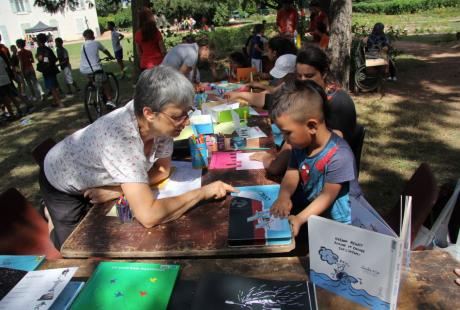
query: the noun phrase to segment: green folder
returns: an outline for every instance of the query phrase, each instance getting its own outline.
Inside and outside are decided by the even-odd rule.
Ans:
[[[76,310],[101,309],[166,309],[179,271],[180,265],[165,265],[149,263],[102,262],[101,262],[73,304],[71,308]]]

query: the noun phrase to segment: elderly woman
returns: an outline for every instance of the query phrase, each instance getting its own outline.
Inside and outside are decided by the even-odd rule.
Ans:
[[[396,73],[396,69],[394,61],[390,56],[392,51],[391,43],[387,35],[385,34],[384,29],[385,27],[383,23],[376,23],[373,28],[372,32],[367,39],[366,46],[366,53],[374,56],[383,57],[388,60],[388,66],[386,70],[389,71],[389,81],[397,81]]]
[[[193,86],[186,77],[173,68],[161,66],[142,72],[136,87],[134,100],[66,138],[53,147],[45,157],[43,169],[40,173],[40,188],[54,225],[51,237],[55,245],[59,248],[85,214],[92,203],[102,203],[116,198],[123,193],[127,199],[134,215],[139,222],[147,228],[176,219],[201,200],[223,198],[228,191],[236,191],[233,187],[218,181],[176,197],[161,199],[154,199],[150,186],[168,177],[170,170],[171,155],[173,151],[173,138],[177,136],[189,122],[189,115],[194,94]]]

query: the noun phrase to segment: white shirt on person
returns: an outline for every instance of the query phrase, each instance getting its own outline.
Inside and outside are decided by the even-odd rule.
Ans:
[[[83,44],[81,49],[80,66],[80,72],[83,74],[93,74],[95,71],[102,70],[102,67],[100,63],[99,51],[105,51],[106,49],[99,41],[91,40],[86,40]],[[86,51],[86,58],[84,50]],[[89,59],[90,65],[88,62]]]
[[[158,158],[166,158],[171,156],[173,151],[173,141],[171,137],[159,137],[155,139],[150,156],[146,156],[144,152],[144,144],[140,136],[137,119],[134,112],[134,102],[132,101],[124,106],[102,117],[92,124],[67,137],[51,149],[45,157],[44,166],[44,172],[51,185],[60,191],[70,194],[81,194],[87,189],[97,187],[127,183],[149,183],[148,172]]]
[[[112,45],[114,52],[116,52],[122,49],[122,47],[120,43],[120,33],[114,30],[113,30],[111,34],[112,44]]]

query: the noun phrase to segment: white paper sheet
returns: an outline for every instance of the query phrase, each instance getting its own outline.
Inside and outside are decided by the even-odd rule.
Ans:
[[[46,310],[53,304],[71,279],[78,268],[76,267],[69,267],[71,268],[66,268],[32,271],[28,272],[17,284],[0,302],[0,309],[33,309]]]
[[[173,161],[171,165],[175,167],[175,170],[169,178],[164,187],[160,189],[157,197],[158,199],[177,196],[187,192],[201,187],[201,181],[202,169],[193,169],[191,163],[192,162],[187,162]]]
[[[251,139],[267,137],[267,135],[257,126],[253,127],[247,127],[249,128],[248,132],[248,136],[247,139]]]
[[[260,115],[259,113],[250,106],[249,107],[249,115],[253,115],[256,116]]]
[[[259,161],[255,161],[250,159],[250,156],[255,153],[237,153],[237,157],[236,159],[238,164],[236,170],[247,170],[260,169],[264,169],[263,163]]]

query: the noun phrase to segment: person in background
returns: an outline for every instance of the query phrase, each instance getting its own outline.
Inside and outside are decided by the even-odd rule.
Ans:
[[[172,48],[166,55],[162,63],[164,65],[172,67],[179,71],[189,78],[192,83],[199,83],[200,79],[199,72],[197,67],[198,61],[209,61],[212,57],[213,46],[207,38],[201,38],[198,42],[192,43],[185,43],[179,44]]]
[[[254,27],[253,35],[250,41],[248,54],[250,55],[251,62],[251,66],[255,68],[256,68],[257,72],[262,72],[262,56],[264,51],[263,49],[264,47],[262,38],[264,33],[264,28],[262,24],[256,24]]]
[[[116,61],[120,68],[121,74],[120,79],[126,78],[125,77],[125,69],[123,59],[123,49],[120,43],[122,39],[123,41],[124,35],[117,31],[116,31],[115,27],[115,23],[113,21],[109,21],[107,24],[108,28],[111,32],[111,35],[112,45]]]
[[[64,78],[67,88],[67,95],[72,97],[73,93],[71,87],[72,85],[77,93],[81,90],[76,83],[73,78],[71,65],[69,59],[68,51],[63,46],[63,39],[59,37],[55,39],[57,57],[59,61],[59,65],[64,76]]]
[[[110,201],[124,195],[127,200],[135,218],[144,227],[148,228],[178,219],[186,212],[203,200],[224,198],[228,192],[236,192],[235,188],[220,181],[217,181],[175,197],[156,199],[151,190],[150,186],[158,183],[170,176],[171,158],[173,151],[173,138],[179,136],[184,127],[188,125],[194,97],[194,87],[183,75],[171,67],[159,66],[142,72],[136,85],[134,99],[122,107],[100,118],[95,122],[69,136],[57,144],[47,153],[39,177],[40,189],[54,225],[51,238],[57,248],[61,246],[92,205]]]
[[[320,42],[324,33],[328,33],[329,29],[329,23],[327,14],[321,9],[320,4],[318,0],[311,1],[309,6],[310,14],[310,21],[309,28],[307,31],[313,38],[313,42],[318,43]]]
[[[276,74],[277,70],[272,71],[281,56],[290,54],[294,56],[294,57],[286,57],[282,59],[294,59],[294,65],[295,63],[295,55],[297,54],[297,49],[292,41],[283,36],[277,36],[270,39],[267,44],[266,54],[270,62],[274,63],[274,65],[268,74],[260,73],[259,76],[262,79],[266,79],[270,81],[268,85],[257,82],[252,82],[249,86],[253,88],[257,88],[265,90],[271,90],[282,82],[284,75]],[[283,60],[283,65],[287,64],[286,60]],[[278,63],[278,68],[280,68],[281,63]]]
[[[34,60],[32,52],[25,48],[26,42],[22,39],[18,39],[16,42],[17,47],[19,48],[18,55],[21,70],[27,85],[31,94],[29,100],[34,101],[40,101],[43,94],[43,91],[41,86],[37,79],[35,71],[33,66]]]
[[[45,45],[48,41],[47,35],[41,33],[37,35],[37,39],[38,47],[36,52],[37,64],[37,70],[43,74],[46,89],[50,92],[53,98],[53,107],[63,107],[59,95],[57,77],[56,77],[60,70],[56,67],[57,57],[51,49]]]
[[[10,74],[8,72],[8,65],[4,59],[4,55],[0,53],[0,105],[4,105],[6,107],[8,114],[6,115],[8,120],[13,120],[17,119],[17,117],[22,115],[22,112],[17,101],[15,100],[15,96],[12,82],[10,78]],[[11,103],[15,105],[18,114],[15,114],[12,108]]]
[[[234,52],[230,54],[229,59],[230,60],[229,71],[226,78],[229,82],[238,82],[237,77],[237,69],[240,68],[246,68],[250,67],[250,64],[248,60],[242,52]]]
[[[19,89],[19,95],[24,98],[26,97],[26,91],[25,82],[20,65],[20,61],[19,59],[17,47],[15,45],[11,45],[10,48],[12,54],[11,55],[10,62],[14,80],[17,84]]]
[[[384,31],[384,23],[376,23],[373,28],[372,32],[367,39],[366,48],[366,52],[376,56],[382,57],[388,60],[388,64],[389,78],[390,81],[397,81],[396,72],[396,68],[393,60],[390,55],[392,48],[390,41],[388,37]]]
[[[101,82],[103,86],[104,94],[107,97],[106,106],[111,109],[115,109],[116,107],[115,103],[112,102],[112,91],[108,82],[107,76],[103,70],[100,60],[99,55],[99,51],[101,51],[111,59],[113,59],[113,57],[109,51],[98,41],[95,40],[94,33],[91,29],[88,29],[83,32],[83,37],[86,39],[81,48],[80,63],[80,72],[86,76],[87,76],[90,81],[94,78],[95,81]]]
[[[279,35],[285,36],[289,39],[292,39],[297,28],[298,16],[297,11],[294,5],[292,0],[283,0],[280,8],[277,13],[276,22],[278,29]]]
[[[347,142],[326,127],[327,97],[322,87],[311,81],[307,80],[283,85],[270,116],[293,148],[288,168],[282,180],[278,197],[271,208],[270,212],[277,217],[289,217],[294,236],[298,235],[301,226],[308,222],[310,215],[321,215],[342,223],[351,224],[351,213],[354,206],[363,205],[367,208],[370,206],[363,196],[357,180],[357,172],[353,154]],[[291,197],[299,186],[302,197],[298,201],[292,202]]]
[[[162,63],[163,60],[166,53],[166,50],[162,36],[156,25],[152,12],[148,9],[144,8],[139,12],[140,28],[136,31],[135,36],[136,47],[140,60],[140,69],[143,70],[152,68]]]

